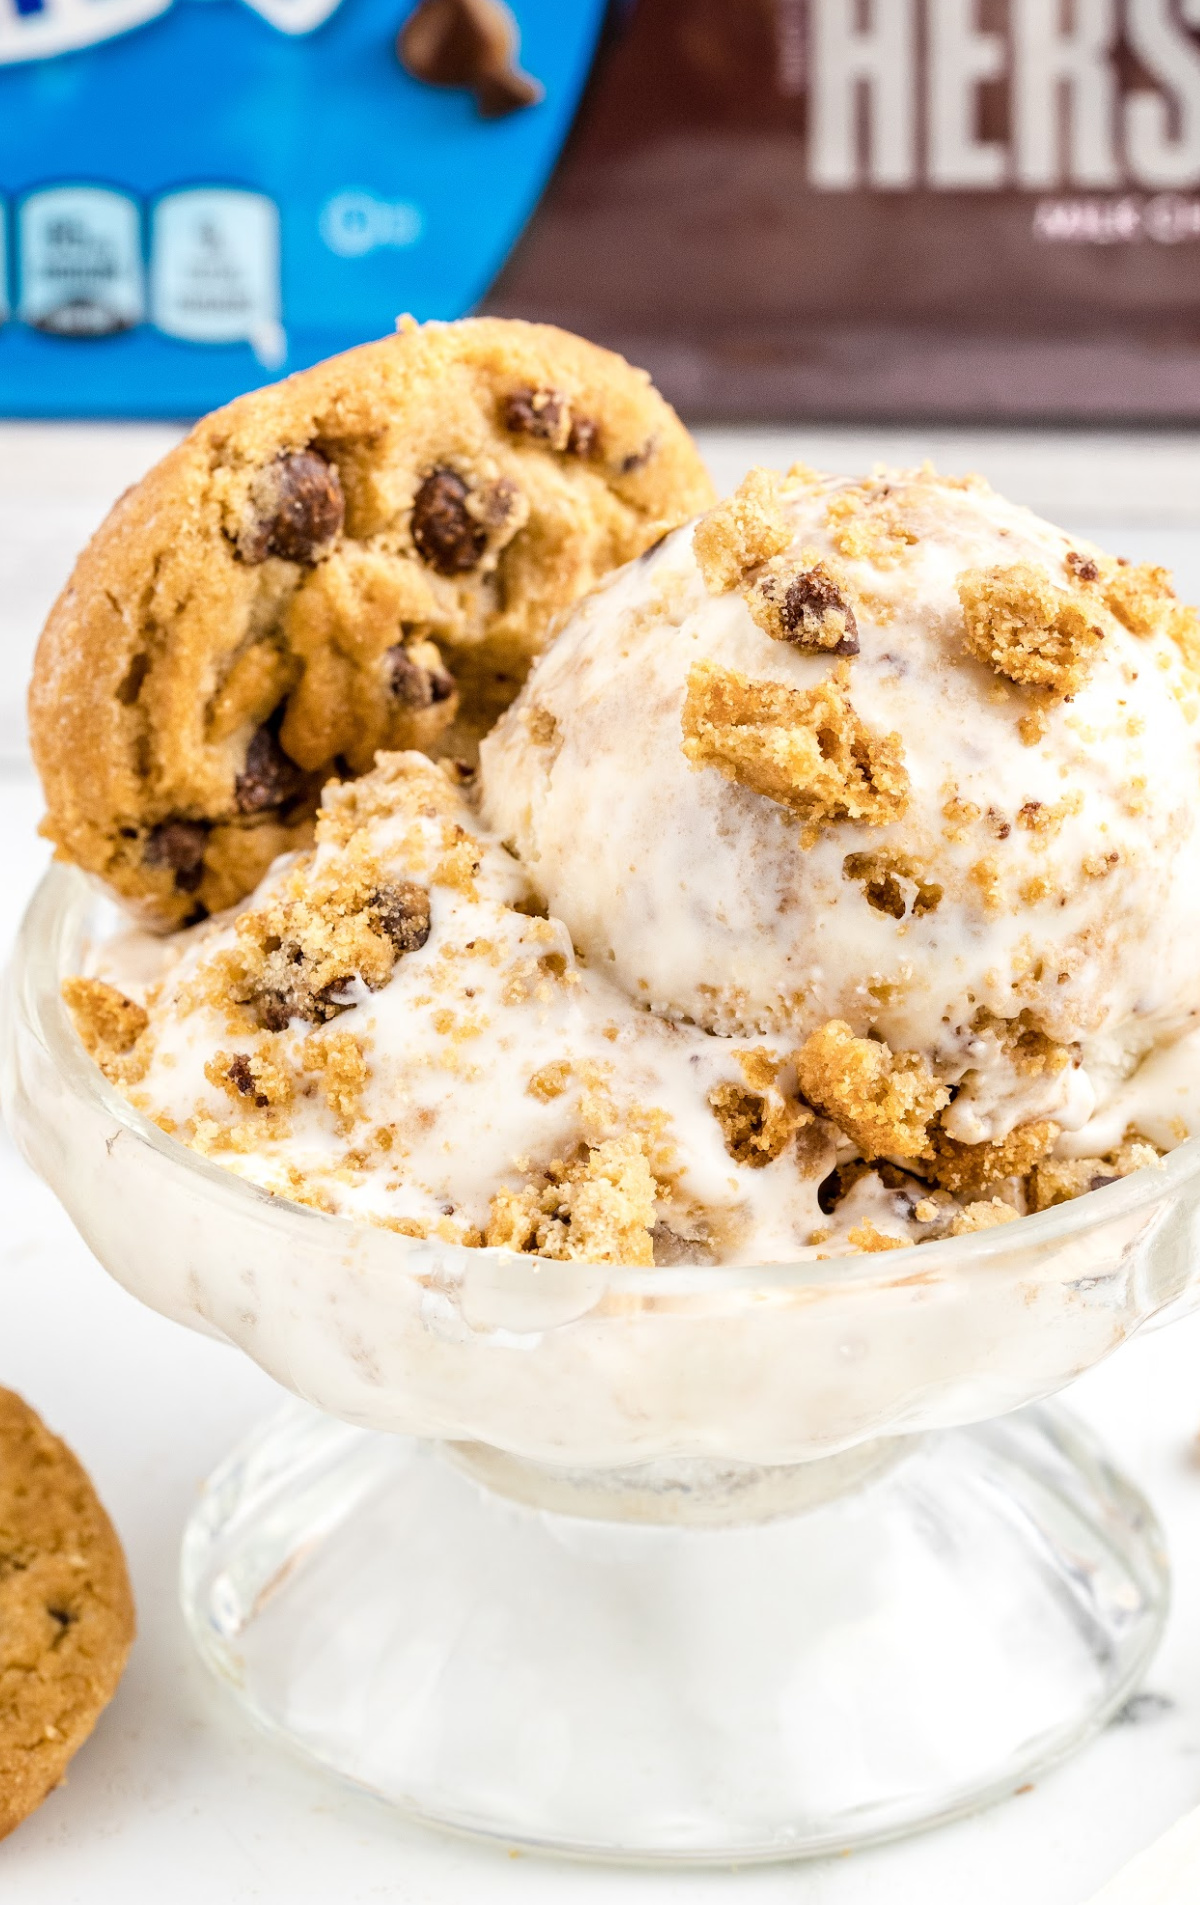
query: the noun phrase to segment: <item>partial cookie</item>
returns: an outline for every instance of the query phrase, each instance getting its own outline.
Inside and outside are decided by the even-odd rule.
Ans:
[[[117,1536],[87,1476],[71,1452],[14,1393],[0,1388],[0,1839],[15,1828],[51,1791],[116,1690],[135,1632],[134,1605],[124,1558]]]
[[[380,748],[467,753],[516,692],[554,619],[605,574],[711,501],[711,486],[689,435],[643,374],[614,355],[551,327],[488,319],[414,326],[241,399],[210,416],[115,507],[78,562],[41,636],[30,699],[31,741],[50,809],[43,827],[65,857],[102,876],[149,920],[170,925],[228,906],[250,891],[277,853],[305,842],[321,784],[333,774],[365,771]]]

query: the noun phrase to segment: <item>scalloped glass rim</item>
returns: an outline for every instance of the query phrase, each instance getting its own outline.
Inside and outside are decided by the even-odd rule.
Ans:
[[[91,1099],[174,1168],[192,1171],[207,1181],[221,1200],[275,1208],[299,1223],[334,1234],[359,1231],[360,1221],[327,1213],[268,1192],[170,1137],[133,1107],[90,1059],[77,1035],[60,993],[60,979],[80,968],[89,916],[112,900],[76,867],[56,863],[50,867],[34,894],[22,924],[11,978],[48,1053],[79,1095]],[[1200,1137],[1186,1142],[1165,1157],[1160,1170],[1140,1172],[1072,1201],[1007,1226],[918,1246],[921,1271],[940,1270],[949,1259],[972,1264],[1010,1254],[1019,1239],[1024,1248],[1054,1243],[1131,1214],[1200,1176]],[[871,1255],[759,1265],[641,1268],[597,1264],[614,1290],[642,1297],[727,1289],[864,1285],[900,1288],[911,1281],[913,1258],[905,1252],[902,1266],[896,1253],[885,1253],[896,1273],[883,1275]],[[439,1244],[439,1257],[467,1265],[486,1259],[515,1266],[522,1261],[510,1252]],[[392,1233],[397,1259],[421,1255],[421,1242]],[[542,1273],[581,1267],[539,1258]],[[54,956],[43,961],[28,956],[38,941]]]

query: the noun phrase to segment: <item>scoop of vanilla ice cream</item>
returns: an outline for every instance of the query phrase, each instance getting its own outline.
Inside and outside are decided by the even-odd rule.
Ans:
[[[574,613],[482,750],[484,810],[590,966],[656,1015],[742,1038],[767,1034],[798,1043],[832,1020],[922,1060],[953,1098],[941,1121],[949,1137],[967,1144],[997,1141],[1032,1119],[1053,1119],[1083,1155],[1089,1121],[1120,1094],[1144,1057],[1200,1024],[1200,773],[1195,617],[1176,602],[1163,572],[1127,567],[998,497],[982,481],[883,471],[860,483],[797,470],[778,481],[756,472],[734,499],[605,582]]]

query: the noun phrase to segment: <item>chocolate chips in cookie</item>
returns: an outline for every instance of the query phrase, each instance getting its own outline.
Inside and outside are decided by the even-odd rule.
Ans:
[[[281,455],[259,473],[250,490],[248,522],[238,539],[238,550],[243,560],[256,565],[271,556],[302,564],[313,564],[332,551],[342,530],[345,506],[337,469],[318,452],[308,449]]]
[[[491,319],[415,326],[253,393],[212,415],[120,502],[82,556],[43,633],[31,695],[31,739],[50,808],[44,825],[64,856],[98,874],[154,925],[170,925],[230,906],[252,889],[278,853],[306,846],[320,790],[331,776],[367,772],[378,752],[415,748],[471,760],[479,739],[515,694],[555,619],[605,574],[709,503],[712,489],[691,439],[645,377],[611,353],[547,327]]]

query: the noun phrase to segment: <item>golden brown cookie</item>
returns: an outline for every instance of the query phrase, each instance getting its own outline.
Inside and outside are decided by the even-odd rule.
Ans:
[[[48,1794],[114,1694],[135,1635],[134,1606],[124,1557],[117,1537],[89,1479],[72,1453],[15,1393],[0,1388],[0,1839],[15,1828]]]
[[[230,905],[250,891],[276,853],[304,842],[321,783],[333,773],[365,771],[379,748],[466,752],[514,695],[555,618],[602,576],[712,501],[711,485],[688,433],[645,376],[611,353],[550,327],[483,318],[401,330],[215,411],[117,504],[81,557],[41,636],[30,699],[31,742],[50,809],[43,827],[64,856],[101,875],[147,918],[168,925]]]

